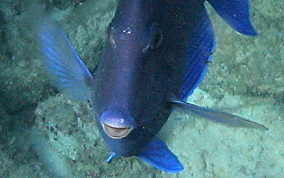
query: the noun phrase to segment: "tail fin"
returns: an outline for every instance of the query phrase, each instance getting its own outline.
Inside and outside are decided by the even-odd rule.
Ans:
[[[249,1],[247,0],[207,0],[221,17],[234,29],[239,32],[245,35],[249,35],[254,36],[258,34],[252,25],[250,19],[249,6]]]

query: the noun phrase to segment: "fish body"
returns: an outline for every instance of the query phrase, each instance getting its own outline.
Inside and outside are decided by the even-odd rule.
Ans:
[[[184,168],[178,159],[156,135],[168,119],[173,106],[181,106],[193,112],[215,121],[235,126],[263,128],[264,126],[237,116],[204,108],[190,104],[184,101],[193,91],[203,79],[215,48],[215,40],[211,22],[204,6],[204,0],[171,0],[167,1],[157,0],[120,0],[114,17],[109,26],[107,42],[103,58],[99,62],[96,72],[94,76],[90,73],[75,51],[62,29],[49,20],[43,20],[40,25],[39,36],[42,52],[48,69],[58,89],[69,97],[79,101],[91,99],[99,129],[105,141],[113,152],[108,161],[112,159],[114,155],[123,156],[137,156],[158,169],[169,172],[179,172]],[[257,35],[249,20],[249,5],[247,0],[209,0],[209,2],[223,19],[236,30],[247,35]]]
[[[170,94],[178,94],[183,83],[183,79],[186,70],[187,56],[189,41],[194,25],[193,21],[197,21],[197,17],[191,18],[187,16],[191,14],[202,13],[203,8],[196,9],[190,8],[190,1],[172,1],[168,2],[156,1],[125,0],[119,2],[116,14],[109,26],[108,33],[109,32],[105,55],[99,64],[96,73],[93,96],[92,99],[97,119],[101,117],[104,112],[119,113],[132,120],[133,130],[126,138],[116,139],[109,137],[103,129],[101,133],[110,147],[120,156],[131,156],[136,155],[140,148],[145,146],[157,133],[166,121],[172,109],[172,103],[168,102]],[[97,125],[102,126],[101,122]]]

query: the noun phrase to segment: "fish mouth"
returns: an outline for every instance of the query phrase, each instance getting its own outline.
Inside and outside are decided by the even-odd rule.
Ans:
[[[105,133],[110,137],[116,139],[120,139],[126,137],[133,129],[133,127],[116,127],[109,125],[105,123],[102,123],[102,126]]]

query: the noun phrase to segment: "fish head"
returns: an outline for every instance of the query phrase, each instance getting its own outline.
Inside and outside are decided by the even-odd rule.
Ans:
[[[137,155],[138,151],[145,146],[155,136],[167,119],[170,108],[165,103],[166,87],[163,85],[167,79],[161,75],[166,73],[163,67],[164,60],[157,58],[158,48],[162,41],[162,33],[158,21],[159,16],[152,13],[157,13],[155,10],[155,5],[149,2],[135,1],[120,1],[114,18],[110,24],[108,30],[108,35],[106,47],[103,58],[99,62],[96,73],[93,96],[92,95],[93,107],[96,115],[98,126],[105,141],[113,152],[121,156],[130,156]]]

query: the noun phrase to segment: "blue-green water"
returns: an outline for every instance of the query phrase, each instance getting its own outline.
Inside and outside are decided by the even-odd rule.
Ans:
[[[214,55],[214,60],[204,81],[190,99],[193,103],[237,114],[261,123],[268,127],[268,131],[249,129],[237,129],[213,123],[180,110],[175,110],[167,123],[159,135],[179,158],[186,168],[180,174],[168,174],[151,167],[136,158],[117,158],[109,165],[104,163],[110,152],[99,135],[90,106],[71,102],[58,94],[52,86],[45,72],[34,43],[34,34],[30,26],[34,10],[48,9],[53,17],[62,25],[81,56],[93,72],[101,55],[106,34],[105,30],[114,13],[116,0],[86,0],[79,4],[72,0],[45,1],[45,0],[32,1],[0,0],[0,129],[0,178],[26,178],[74,177],[78,178],[131,177],[168,178],[172,177],[193,178],[214,177],[229,178],[249,177],[264,178],[277,178],[283,176],[284,164],[284,130],[283,107],[284,97],[283,92],[284,80],[283,76],[284,60],[284,2],[280,0],[274,1],[255,0],[251,1],[252,22],[259,33],[257,37],[249,37],[236,33],[218,17],[214,11],[209,8],[218,42],[217,50]]]

